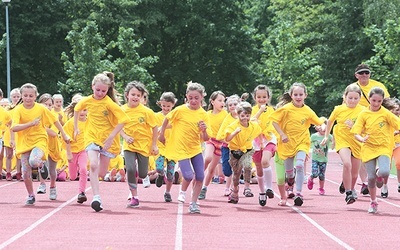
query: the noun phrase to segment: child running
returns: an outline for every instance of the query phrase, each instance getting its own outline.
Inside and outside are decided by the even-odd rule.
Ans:
[[[240,102],[236,109],[238,115],[238,119],[228,126],[225,131],[225,141],[228,142],[228,147],[230,150],[229,162],[232,168],[233,174],[233,188],[228,200],[229,203],[237,204],[239,200],[239,180],[244,168],[251,173],[252,165],[252,156],[254,152],[252,148],[252,143],[255,138],[260,136],[262,132],[261,128],[257,122],[250,121],[252,110],[251,105],[247,102]],[[250,175],[244,175],[245,182],[250,182]]]
[[[108,169],[110,158],[115,158],[120,152],[120,138],[117,136],[123,127],[130,119],[119,106],[115,88],[114,78],[114,74],[110,72],[104,72],[96,75],[92,81],[92,86],[93,94],[87,97],[82,98],[77,104],[74,109],[74,140],[80,134],[79,123],[80,111],[87,110],[88,114],[84,138],[86,150],[90,164],[90,180],[93,193],[93,199],[90,206],[97,212],[101,211],[103,208],[99,190],[99,177],[104,177]]]
[[[325,127],[324,120],[318,117],[312,109],[303,102],[307,96],[307,91],[304,84],[295,82],[290,88],[289,92],[292,102],[285,105],[274,112],[270,117],[274,127],[278,133],[281,141],[278,145],[278,149],[277,150],[281,159],[284,160],[284,164],[289,186],[293,186],[295,182],[295,175],[296,177],[296,195],[294,200],[294,204],[300,207],[303,203],[303,197],[301,193],[304,179],[304,165],[310,146],[310,137],[309,128],[311,124],[318,125],[322,125],[323,129]],[[296,167],[296,176],[294,172],[294,167]],[[294,165],[294,160],[296,157],[296,162]]]
[[[22,172],[25,185],[28,193],[28,197],[26,201],[26,205],[33,205],[35,202],[35,196],[33,191],[32,174],[32,168],[43,168],[44,163],[47,159],[48,153],[48,137],[46,128],[53,123],[60,132],[65,142],[69,144],[70,138],[66,134],[63,129],[57,118],[53,115],[49,109],[35,102],[38,94],[36,86],[30,83],[26,83],[20,88],[22,99],[22,105],[18,105],[13,112],[13,119],[12,132],[18,132],[18,144],[16,147],[16,154],[21,155]]]
[[[67,149],[68,169],[71,182],[78,178],[78,172],[79,174],[79,186],[78,190],[77,203],[81,204],[87,201],[87,198],[85,193],[87,182],[87,174],[88,158],[87,153],[85,150],[84,137],[87,124],[87,111],[88,110],[84,109],[79,112],[78,123],[78,128],[81,132],[72,140],[70,144],[67,144]],[[65,114],[68,120],[63,127],[65,131],[68,135],[72,137],[74,132],[74,119],[70,119],[74,116],[74,109],[75,107],[82,97],[74,99],[65,109]]]
[[[158,128],[154,112],[149,108],[142,104],[141,100],[146,92],[145,86],[141,83],[137,81],[132,81],[126,85],[124,96],[127,103],[122,106],[122,110],[127,114],[130,120],[124,127],[121,133],[123,140],[123,148],[128,184],[132,197],[128,202],[127,206],[134,208],[139,206],[139,200],[138,198],[136,173],[138,169],[138,177],[142,179],[148,177],[149,163],[149,156],[158,154],[157,142],[158,132]]]
[[[391,158],[394,146],[394,131],[400,129],[400,119],[385,108],[381,106],[385,95],[384,90],[378,87],[373,87],[368,94],[370,104],[369,108],[362,111],[359,115],[351,131],[351,132],[355,134],[355,138],[362,143],[361,150],[361,159],[365,166],[367,171],[368,181],[368,186],[371,202],[368,211],[370,213],[377,213],[378,205],[376,197],[376,188],[381,188],[383,184],[383,178],[387,178],[390,173],[390,158]]]
[[[253,155],[253,161],[256,165],[257,181],[260,190],[259,197],[259,203],[261,206],[265,206],[267,202],[267,198],[274,199],[274,193],[272,189],[272,170],[270,166],[270,161],[275,154],[277,141],[276,137],[274,134],[275,131],[269,118],[274,111],[274,110],[269,104],[272,93],[268,87],[264,85],[259,85],[253,90],[252,96],[256,103],[252,110],[252,118],[257,120],[263,132],[262,136],[256,138],[253,142],[253,147],[255,151]]]
[[[356,121],[359,113],[365,108],[359,104],[361,96],[361,91],[358,85],[352,84],[346,87],[343,97],[344,103],[335,107],[330,116],[327,122],[327,127],[325,131],[325,138],[321,141],[321,145],[324,145],[328,143],[331,129],[336,122],[333,132],[333,136],[335,140],[335,150],[339,155],[343,164],[342,179],[343,182],[339,188],[340,193],[346,193],[345,198],[346,204],[351,204],[355,202],[357,198],[355,187],[357,180],[361,163],[361,157],[360,153],[361,147],[361,143],[355,139],[353,134],[350,131]]]
[[[323,146],[321,143],[325,138],[325,130],[320,127],[316,127],[317,132],[313,133],[310,138],[311,142],[311,149],[312,153],[311,154],[312,165],[311,173],[307,181],[307,186],[309,190],[313,189],[314,184],[313,180],[318,177],[319,179],[319,195],[325,195],[325,188],[324,190],[326,168],[328,161],[328,155],[329,147],[333,148],[334,144],[333,140],[333,136],[329,134],[327,139]]]
[[[165,177],[165,171],[166,173],[166,186],[165,190],[164,197],[165,202],[172,202],[172,197],[170,193],[174,178],[174,173],[175,169],[176,161],[165,158],[165,153],[166,149],[164,144],[158,141],[159,156],[156,160],[156,170],[158,174],[156,181],[156,186],[160,188],[163,184]],[[177,100],[172,92],[164,92],[157,103],[161,110],[160,112],[156,113],[156,117],[157,123],[160,129],[164,120],[166,115],[171,111],[176,104]],[[165,136],[166,140],[168,142],[171,130],[171,125],[165,129]],[[166,171],[164,170],[165,166],[166,161]]]
[[[191,200],[189,208],[189,213],[200,213],[200,209],[197,200],[201,190],[204,177],[204,162],[201,145],[202,141],[207,141],[209,137],[206,130],[209,125],[208,115],[201,105],[206,93],[204,88],[201,84],[193,82],[189,82],[186,91],[186,103],[172,110],[165,118],[160,131],[159,140],[166,145],[166,150],[165,155],[167,159],[177,159],[183,178],[181,186],[181,190],[177,201],[184,202],[187,189],[192,179],[194,182]],[[172,124],[171,134],[166,142],[165,131],[169,124]]]
[[[210,125],[211,126],[210,139],[206,143],[204,155],[205,169],[205,177],[202,189],[199,196],[199,200],[202,200],[206,198],[207,188],[210,183],[221,157],[221,151],[222,141],[216,139],[219,129],[228,112],[224,109],[225,105],[225,94],[220,91],[214,91],[210,96],[208,109],[207,114],[209,115]]]

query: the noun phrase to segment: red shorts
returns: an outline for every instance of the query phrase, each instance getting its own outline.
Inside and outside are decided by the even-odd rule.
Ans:
[[[259,150],[255,151],[252,158],[254,163],[261,163],[261,162],[263,151],[269,151],[273,154],[271,155],[274,156],[276,151],[276,145],[273,143],[268,143],[264,149],[263,150]]]
[[[223,144],[224,143],[220,141],[215,139],[216,138],[210,138],[206,143],[206,144],[210,144],[214,146],[214,151],[213,153],[217,156],[221,156],[221,148]]]

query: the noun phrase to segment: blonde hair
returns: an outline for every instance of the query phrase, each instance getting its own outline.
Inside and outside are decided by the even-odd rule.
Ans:
[[[103,72],[98,74],[93,78],[92,82],[92,86],[99,82],[103,84],[105,84],[109,86],[107,93],[107,94],[115,103],[120,104],[118,96],[118,94],[115,88],[114,75],[112,72],[105,71]]]

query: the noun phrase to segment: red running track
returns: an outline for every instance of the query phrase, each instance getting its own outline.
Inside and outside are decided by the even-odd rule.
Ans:
[[[242,194],[238,204],[227,204],[227,198],[223,196],[225,185],[213,184],[209,186],[206,200],[200,201],[201,214],[188,214],[188,203],[182,204],[176,200],[180,185],[174,185],[172,191],[173,203],[165,203],[163,197],[164,187],[158,189],[154,184],[145,190],[140,184],[139,190],[140,208],[126,208],[128,190],[127,183],[101,183],[100,187],[104,210],[96,214],[90,207],[90,201],[82,205],[76,203],[78,182],[58,182],[58,197],[56,201],[49,201],[48,194],[36,195],[36,202],[34,206],[25,206],[26,191],[23,182],[14,182],[0,181],[0,210],[1,216],[0,249],[126,249],[130,248],[147,249],[226,249],[238,248],[259,249],[281,249],[285,248],[312,249],[397,249],[399,244],[397,237],[400,230],[400,195],[397,191],[397,180],[392,177],[389,181],[389,198],[379,200],[378,214],[368,214],[369,196],[362,196],[352,205],[345,205],[344,196],[338,192],[338,186],[341,180],[341,169],[339,157],[336,153],[330,153],[330,161],[327,168],[326,195],[320,196],[317,190],[317,183],[310,192],[305,185],[303,189],[304,203],[301,207],[288,206],[284,207],[277,206],[278,198],[270,199],[264,208],[258,204],[258,185],[251,186],[255,196],[247,199]],[[88,190],[88,199],[92,199],[92,192]],[[38,187],[38,182],[34,182],[34,188]]]

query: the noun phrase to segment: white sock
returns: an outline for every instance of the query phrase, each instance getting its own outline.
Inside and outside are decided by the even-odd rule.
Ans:
[[[261,177],[257,176],[258,185],[260,190],[260,193],[265,193],[264,178],[265,177]]]
[[[264,184],[266,189],[271,189],[272,191],[272,171],[271,167],[267,167],[269,168],[263,168],[263,170]]]

